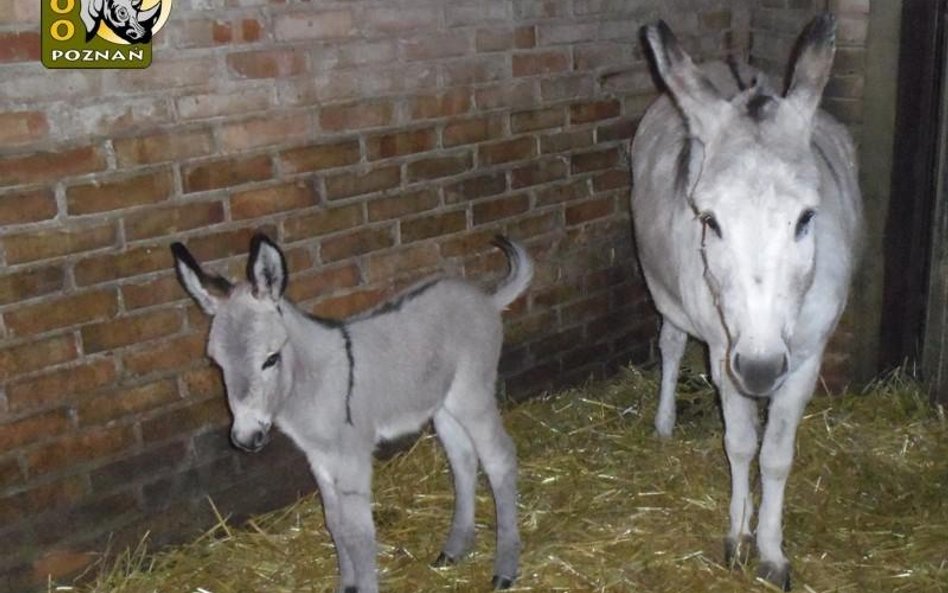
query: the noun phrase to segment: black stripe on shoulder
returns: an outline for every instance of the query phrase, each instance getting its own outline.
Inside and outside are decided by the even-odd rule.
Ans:
[[[348,364],[348,381],[345,401],[346,413],[346,423],[350,425],[354,425],[352,420],[351,409],[351,399],[354,387],[354,359],[351,336],[345,324],[338,325],[344,341],[344,347]]]

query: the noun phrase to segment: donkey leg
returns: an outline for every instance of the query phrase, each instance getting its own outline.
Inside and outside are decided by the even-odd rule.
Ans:
[[[661,364],[662,368],[658,410],[654,422],[657,434],[663,438],[670,438],[676,421],[675,395],[681,360],[685,350],[687,339],[687,334],[673,324],[665,317],[662,322],[659,340],[659,346],[661,354]]]
[[[448,537],[434,565],[441,566],[452,564],[460,559],[471,547],[474,537],[475,499],[478,463],[474,445],[462,425],[447,411],[443,408],[434,415],[434,425],[447,457],[452,471],[455,494],[455,500],[452,524]]]
[[[758,413],[756,401],[739,393],[727,376],[722,373],[720,384],[721,399],[725,424],[725,448],[730,465],[731,481],[731,498],[729,510],[730,528],[725,543],[725,563],[730,564],[736,561],[745,562],[748,555],[748,544],[751,540],[750,522],[754,512],[754,505],[750,491],[750,465],[758,449]]]
[[[451,412],[467,431],[490,483],[494,498],[497,528],[497,546],[494,569],[493,586],[498,589],[510,588],[517,575],[520,549],[520,540],[517,519],[517,462],[515,445],[503,426],[499,412],[494,404],[493,383],[491,379],[490,387],[484,386],[481,390],[483,394],[471,394],[471,400],[485,403],[480,409],[469,409],[464,413]]]
[[[327,472],[319,470],[313,463],[313,474],[314,472],[320,492],[326,524],[335,545],[340,583],[339,589],[340,593],[353,593],[357,592],[355,577],[355,573],[353,565],[342,537],[342,516],[338,494],[334,482]]]
[[[341,456],[334,465],[333,475],[339,510],[338,537],[352,566],[353,576],[353,586],[345,586],[344,593],[378,593],[378,587],[376,569],[376,550],[375,529],[371,509],[371,491],[372,459],[370,454],[360,455]]]
[[[758,575],[787,591],[790,587],[790,565],[782,549],[782,519],[785,488],[793,460],[796,432],[805,407],[811,397],[818,375],[821,357],[817,355],[807,360],[790,375],[784,384],[772,397],[760,457],[762,492],[757,534],[757,545],[761,559]]]

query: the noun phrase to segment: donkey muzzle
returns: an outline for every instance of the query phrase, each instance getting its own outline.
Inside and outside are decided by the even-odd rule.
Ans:
[[[231,440],[235,447],[241,450],[254,453],[260,451],[270,440],[268,428],[261,428],[244,435],[240,434],[235,430],[231,430]]]
[[[731,362],[731,369],[743,391],[749,395],[759,397],[769,395],[781,385],[788,372],[788,358],[786,354],[782,353],[776,355],[755,357],[745,356],[735,353]]]

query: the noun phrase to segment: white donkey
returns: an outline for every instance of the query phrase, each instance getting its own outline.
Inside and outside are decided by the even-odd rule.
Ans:
[[[720,393],[725,423],[725,447],[731,469],[730,529],[724,550],[728,562],[747,553],[754,507],[749,488],[750,466],[759,446],[758,400],[768,404],[759,462],[762,487],[756,542],[761,561],[757,574],[789,590],[789,563],[782,550],[782,515],[785,485],[791,468],[797,427],[817,380],[824,348],[843,310],[862,228],[862,211],[853,146],[846,129],[818,108],[835,53],[835,18],[825,14],[813,20],[803,32],[787,90],[782,96],[771,92],[757,73],[753,86],[745,88],[737,68],[718,63],[697,68],[663,21],[643,31],[657,70],[668,91],[651,106],[640,123],[632,148],[634,180],[631,204],[639,258],[651,295],[662,317],[660,340],[662,375],[656,429],[663,438],[671,435],[675,420],[674,390],[688,333],[708,343],[712,378]]]
[[[502,425],[494,392],[503,334],[500,312],[526,289],[533,275],[532,261],[522,247],[499,236],[496,243],[510,259],[511,273],[494,294],[486,294],[469,283],[454,279],[430,280],[365,314],[339,322],[307,316],[283,298],[287,282],[286,262],[280,248],[259,234],[252,240],[246,282],[235,285],[220,277],[207,275],[180,242],[172,245],[179,281],[204,311],[212,317],[207,353],[222,369],[233,420],[231,435],[234,446],[256,452],[268,442],[268,431],[274,423],[305,452],[320,489],[327,525],[336,545],[341,591],[348,593],[377,593],[375,530],[371,510],[372,453],[378,442],[418,430],[431,418],[452,468],[455,491],[454,517],[448,538],[436,563],[445,564],[459,560],[471,546],[474,535],[476,473],[480,459],[493,492],[496,507],[497,541],[493,586],[508,589],[517,575],[520,544],[517,520],[517,464],[514,444]]]

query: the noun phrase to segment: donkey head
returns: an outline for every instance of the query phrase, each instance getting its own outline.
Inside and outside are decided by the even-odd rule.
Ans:
[[[725,97],[694,64],[662,21],[644,31],[657,70],[688,124],[689,139],[679,159],[678,189],[685,194],[695,214],[694,233],[700,234],[706,281],[713,295],[729,339],[728,364],[730,373],[742,391],[754,395],[767,395],[779,387],[789,370],[789,346],[805,294],[813,280],[817,236],[813,227],[819,224],[820,180],[811,140],[822,90],[828,79],[835,49],[835,20],[830,14],[814,18],[802,35],[788,89],[779,97],[756,85],[731,98]]]
[[[290,389],[292,350],[287,346],[288,334],[284,324],[281,303],[288,279],[285,259],[280,249],[264,235],[258,234],[252,240],[247,269],[247,281],[234,285],[220,277],[207,274],[181,243],[171,245],[179,281],[204,312],[213,317],[210,330],[207,352],[223,371],[229,406],[233,416],[231,439],[236,447],[250,451],[259,451],[268,441],[268,433],[274,418]]]

